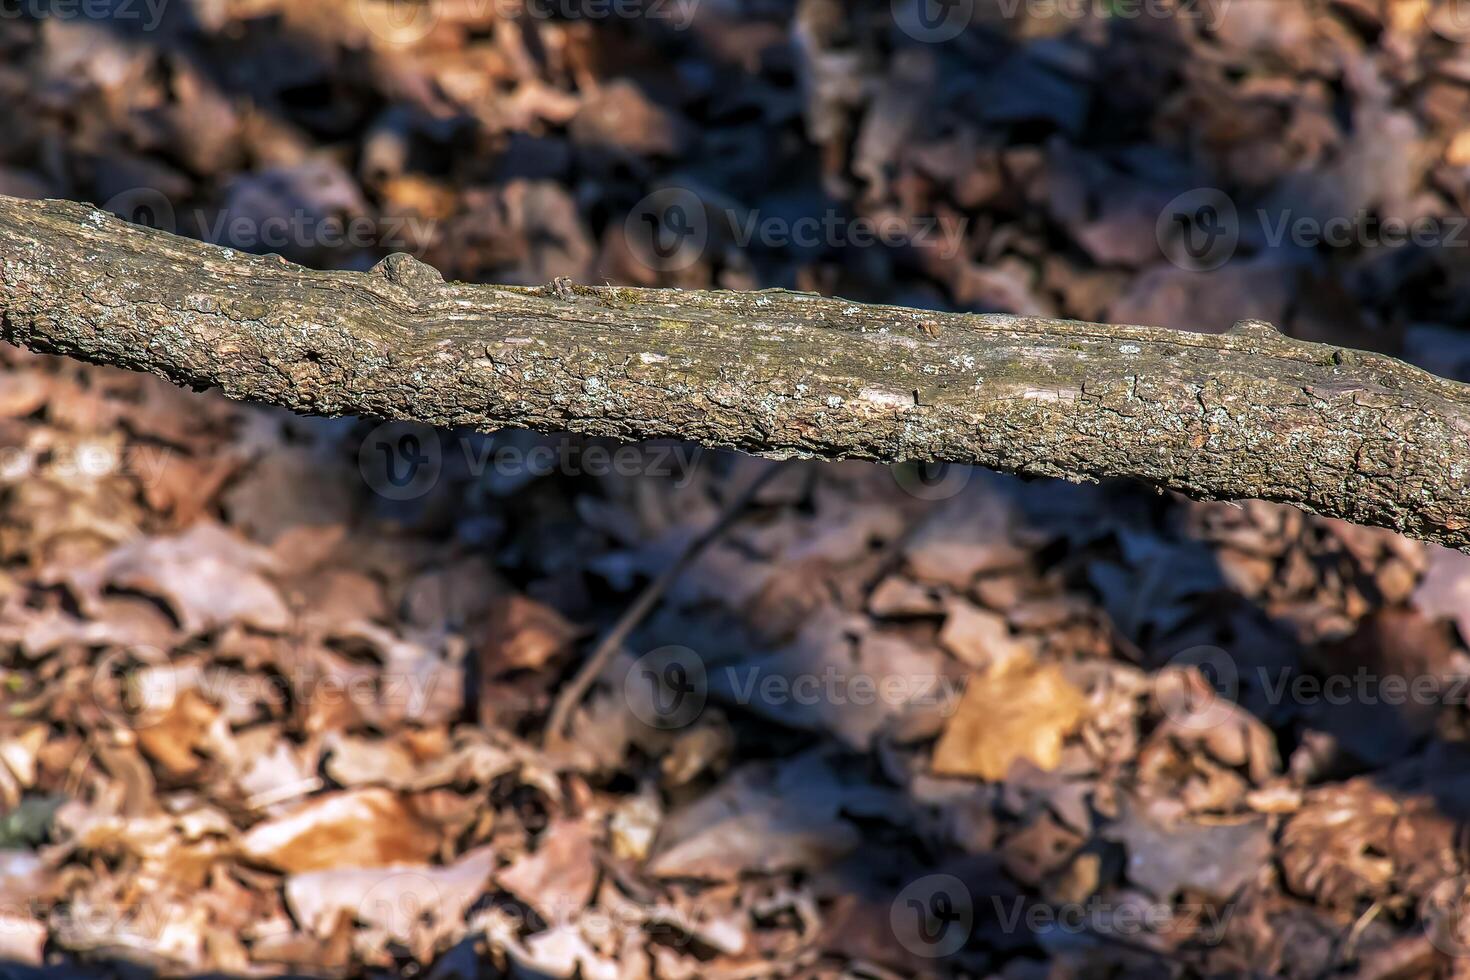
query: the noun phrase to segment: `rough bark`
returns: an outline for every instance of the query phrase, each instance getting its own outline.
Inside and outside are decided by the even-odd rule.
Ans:
[[[1470,389],[1380,355],[1291,340],[1260,321],[1244,321],[1224,335],[1015,316],[948,314],[854,303],[789,292],[695,292],[552,284],[540,288],[452,284],[407,255],[392,256],[367,274],[315,271],[126,224],[83,204],[0,199],[0,337],[26,347],[156,373],[174,382],[319,415],[355,414],[488,429],[511,425],[626,438],[675,437],[772,456],[963,462],[1024,474],[1080,479],[1130,477],[1204,499],[1264,498],[1470,550]]]

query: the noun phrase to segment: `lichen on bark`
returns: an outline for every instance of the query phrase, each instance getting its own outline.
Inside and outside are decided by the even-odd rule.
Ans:
[[[781,291],[746,293],[578,286],[564,281],[535,288],[445,283],[436,271],[407,256],[392,256],[367,274],[316,271],[127,224],[82,204],[0,199],[0,337],[29,348],[152,372],[179,383],[315,414],[355,414],[488,429],[514,425],[624,438],[674,437],[766,455],[972,463],[1010,472],[1079,480],[1126,476],[1202,499],[1261,498],[1470,550],[1470,389],[1381,355],[1292,340],[1257,320],[1219,335],[1019,316],[934,313]]]

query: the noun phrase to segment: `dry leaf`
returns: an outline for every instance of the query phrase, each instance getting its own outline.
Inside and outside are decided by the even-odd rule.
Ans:
[[[590,901],[596,885],[599,869],[596,852],[594,829],[584,822],[562,821],[551,825],[543,833],[536,851],[521,858],[496,876],[499,885],[532,908],[551,926],[572,921]]]
[[[462,923],[467,909],[484,893],[494,866],[493,852],[486,847],[470,852],[447,868],[419,864],[377,868],[360,868],[314,871],[288,876],[284,891],[287,904],[302,927],[323,939],[330,935],[341,915],[382,931],[387,937],[410,944],[421,929],[435,936],[445,934]]]
[[[1044,770],[1054,769],[1060,761],[1063,738],[1077,727],[1086,714],[1087,701],[1056,665],[1032,663],[973,676],[934,751],[933,770],[939,775],[972,776],[991,781],[1003,780],[1014,762],[1025,758]]]
[[[1034,644],[1012,636],[1005,617],[981,609],[964,600],[952,600],[947,607],[947,617],[938,637],[940,645],[966,664],[976,668],[1005,669],[1014,662],[1033,660]]]
[[[1414,605],[1429,618],[1448,618],[1455,622],[1463,638],[1470,642],[1470,556],[1455,550],[1441,547],[1430,547],[1428,569],[1413,596]]]
[[[187,689],[179,693],[166,711],[151,724],[141,727],[138,733],[138,744],[144,754],[164,768],[170,776],[178,778],[194,773],[202,763],[199,753],[209,741],[211,729],[219,718],[219,711],[194,689]]]
[[[201,633],[235,621],[270,631],[282,631],[291,623],[290,613],[276,588],[260,573],[274,568],[275,560],[271,553],[241,540],[214,523],[201,523],[174,537],[137,538],[84,568],[64,570],[50,577],[68,582],[85,598],[88,609],[94,608],[106,586],[135,590],[164,599],[187,633]]]
[[[6,912],[0,912],[0,960],[40,967],[44,963],[43,952],[48,936],[48,929],[45,923]]]
[[[241,853],[251,861],[290,873],[340,868],[382,867],[400,863],[421,863],[429,859],[439,848],[440,837],[417,817],[400,796],[386,789],[374,788],[327,794],[311,799],[287,815],[257,824],[240,839]]]
[[[519,595],[512,595],[496,603],[487,626],[487,639],[481,659],[485,676],[490,677],[515,669],[538,669],[567,648],[580,632],[552,608]]]
[[[647,871],[659,877],[689,877],[730,880],[746,873],[767,873],[824,867],[856,848],[862,840],[857,828],[839,815],[846,809],[875,804],[871,788],[849,785],[818,753],[809,753],[778,765],[752,764],[738,769],[713,791],[669,815],[664,824]]]

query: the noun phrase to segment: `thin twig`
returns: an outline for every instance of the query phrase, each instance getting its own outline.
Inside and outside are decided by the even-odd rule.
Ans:
[[[649,583],[603,637],[569,682],[559,691],[548,719],[543,740],[546,745],[554,745],[563,739],[572,714],[580,704],[589,689],[621,648],[628,637],[653,610],[668,589],[700,554],[739,520],[763,487],[786,468],[790,461],[782,461],[768,468],[725,505],[717,519],[704,531],[687,544],[674,562]]]

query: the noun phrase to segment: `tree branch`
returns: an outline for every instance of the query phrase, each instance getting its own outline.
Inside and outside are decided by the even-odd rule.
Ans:
[[[1131,477],[1202,499],[1264,498],[1470,550],[1470,389],[1384,356],[1291,340],[1260,321],[1244,321],[1224,335],[1015,316],[950,314],[860,304],[782,291],[736,293],[574,286],[564,281],[541,288],[446,284],[434,270],[404,255],[390,257],[368,274],[314,271],[126,224],[85,205],[0,198],[0,337],[27,347],[152,372],[179,383],[314,414],[355,414],[488,429],[511,425],[625,438],[674,437],[766,455],[963,462],[1024,474],[1080,479]]]

